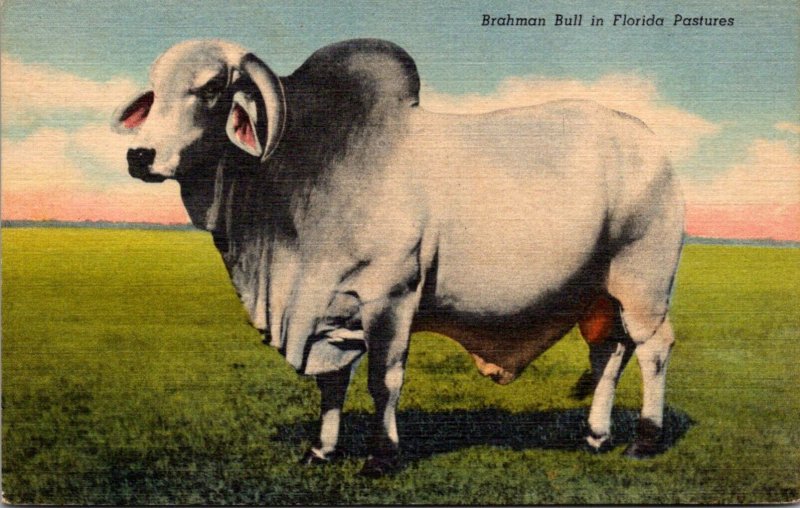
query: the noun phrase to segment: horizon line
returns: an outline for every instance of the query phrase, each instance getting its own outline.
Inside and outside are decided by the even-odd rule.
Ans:
[[[14,219],[1,219],[0,228],[73,228],[96,229],[134,229],[157,230],[190,231],[203,231],[189,222],[181,223],[170,223],[135,221],[88,220],[80,221],[67,221],[54,219],[50,220]],[[733,238],[697,236],[684,233],[684,243],[700,245],[723,245],[766,246],[800,248],[800,241],[784,240],[778,240],[771,238]]]

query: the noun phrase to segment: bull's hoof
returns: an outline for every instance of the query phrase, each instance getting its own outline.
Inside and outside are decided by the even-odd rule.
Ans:
[[[586,438],[584,442],[584,449],[589,452],[595,454],[601,454],[609,452],[613,449],[613,441],[610,435],[607,434],[603,435],[597,435],[591,432]]]
[[[341,453],[337,451],[325,454],[313,448],[309,448],[298,463],[305,466],[317,466],[330,464],[341,458]]]
[[[398,453],[393,455],[388,455],[376,456],[370,455],[367,459],[359,474],[364,477],[371,478],[377,478],[388,475],[394,474],[400,470],[400,461]]]
[[[628,446],[624,452],[624,456],[635,459],[644,459],[652,457],[664,452],[666,448],[663,435],[663,429],[648,419],[640,419],[637,429],[636,438],[634,442]]]

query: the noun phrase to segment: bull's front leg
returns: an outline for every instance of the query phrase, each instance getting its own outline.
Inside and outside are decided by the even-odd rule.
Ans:
[[[356,365],[352,365],[335,372],[316,375],[316,381],[321,393],[320,434],[317,443],[307,451],[301,460],[302,464],[311,465],[328,463],[339,456],[337,448],[341,416],[351,375]]]
[[[389,304],[371,315],[365,313],[364,325],[368,342],[368,388],[375,405],[375,412],[371,435],[370,454],[361,472],[365,476],[376,477],[395,471],[399,466],[399,438],[396,420],[396,413],[404,378],[404,373],[408,352],[411,325],[419,299],[418,292],[410,292],[398,297],[390,298]]]

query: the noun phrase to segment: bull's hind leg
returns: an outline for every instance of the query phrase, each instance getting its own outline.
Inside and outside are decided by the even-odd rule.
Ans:
[[[627,334],[636,346],[636,352],[642,374],[643,406],[635,442],[625,453],[630,456],[641,457],[652,455],[662,450],[662,433],[666,367],[674,340],[672,328],[667,317],[669,299],[680,253],[682,239],[681,210],[678,206],[665,205],[662,216],[643,227],[638,239],[624,246],[611,261],[608,279],[608,292],[619,301],[621,308],[621,320]]]
[[[665,385],[667,365],[674,340],[672,328],[667,317],[646,342],[637,345],[622,327],[622,322],[618,319],[607,338],[602,341],[589,341],[591,367],[596,386],[588,420],[590,431],[587,442],[594,451],[603,451],[609,449],[611,444],[610,435],[611,415],[617,382],[635,349],[641,371],[643,398],[642,408],[635,441],[625,452],[628,457],[640,458],[654,455],[663,451],[663,416],[665,401]]]
[[[636,353],[641,370],[643,399],[642,408],[638,425],[636,439],[625,452],[627,456],[638,458],[648,457],[659,453],[664,450],[663,429],[663,417],[665,402],[665,386],[667,366],[674,341],[673,329],[667,317],[650,339],[636,347]]]
[[[620,319],[619,306],[606,296],[601,296],[590,308],[588,313],[580,322],[580,330],[590,347],[590,361],[594,386],[594,394],[588,420],[590,432],[586,439],[591,449],[595,451],[604,451],[610,449],[611,441],[611,415],[617,383],[636,346],[625,333]]]

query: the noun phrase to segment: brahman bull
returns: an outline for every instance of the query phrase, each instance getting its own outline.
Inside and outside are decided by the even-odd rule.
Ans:
[[[127,155],[130,175],[148,181],[176,179],[193,225],[210,232],[252,323],[300,374],[315,375],[322,394],[320,439],[304,458],[305,463],[326,462],[334,455],[346,391],[355,361],[368,350],[368,386],[376,407],[376,431],[364,474],[383,474],[397,466],[398,437],[396,416],[411,332],[426,329],[449,335],[471,353],[480,371],[502,384],[510,382],[534,359],[578,324],[588,343],[595,385],[587,441],[592,449],[608,448],[615,383],[635,349],[643,378],[643,404],[637,436],[626,452],[635,458],[660,452],[666,369],[674,338],[667,311],[682,242],[683,206],[670,165],[653,133],[638,119],[590,102],[562,101],[477,115],[434,114],[418,107],[419,78],[413,59],[389,41],[350,40],[320,49],[289,77],[277,77],[261,60],[237,45],[219,40],[188,41],[174,46],[155,61],[150,74],[151,88],[120,109],[114,118],[118,129],[134,134]]]

